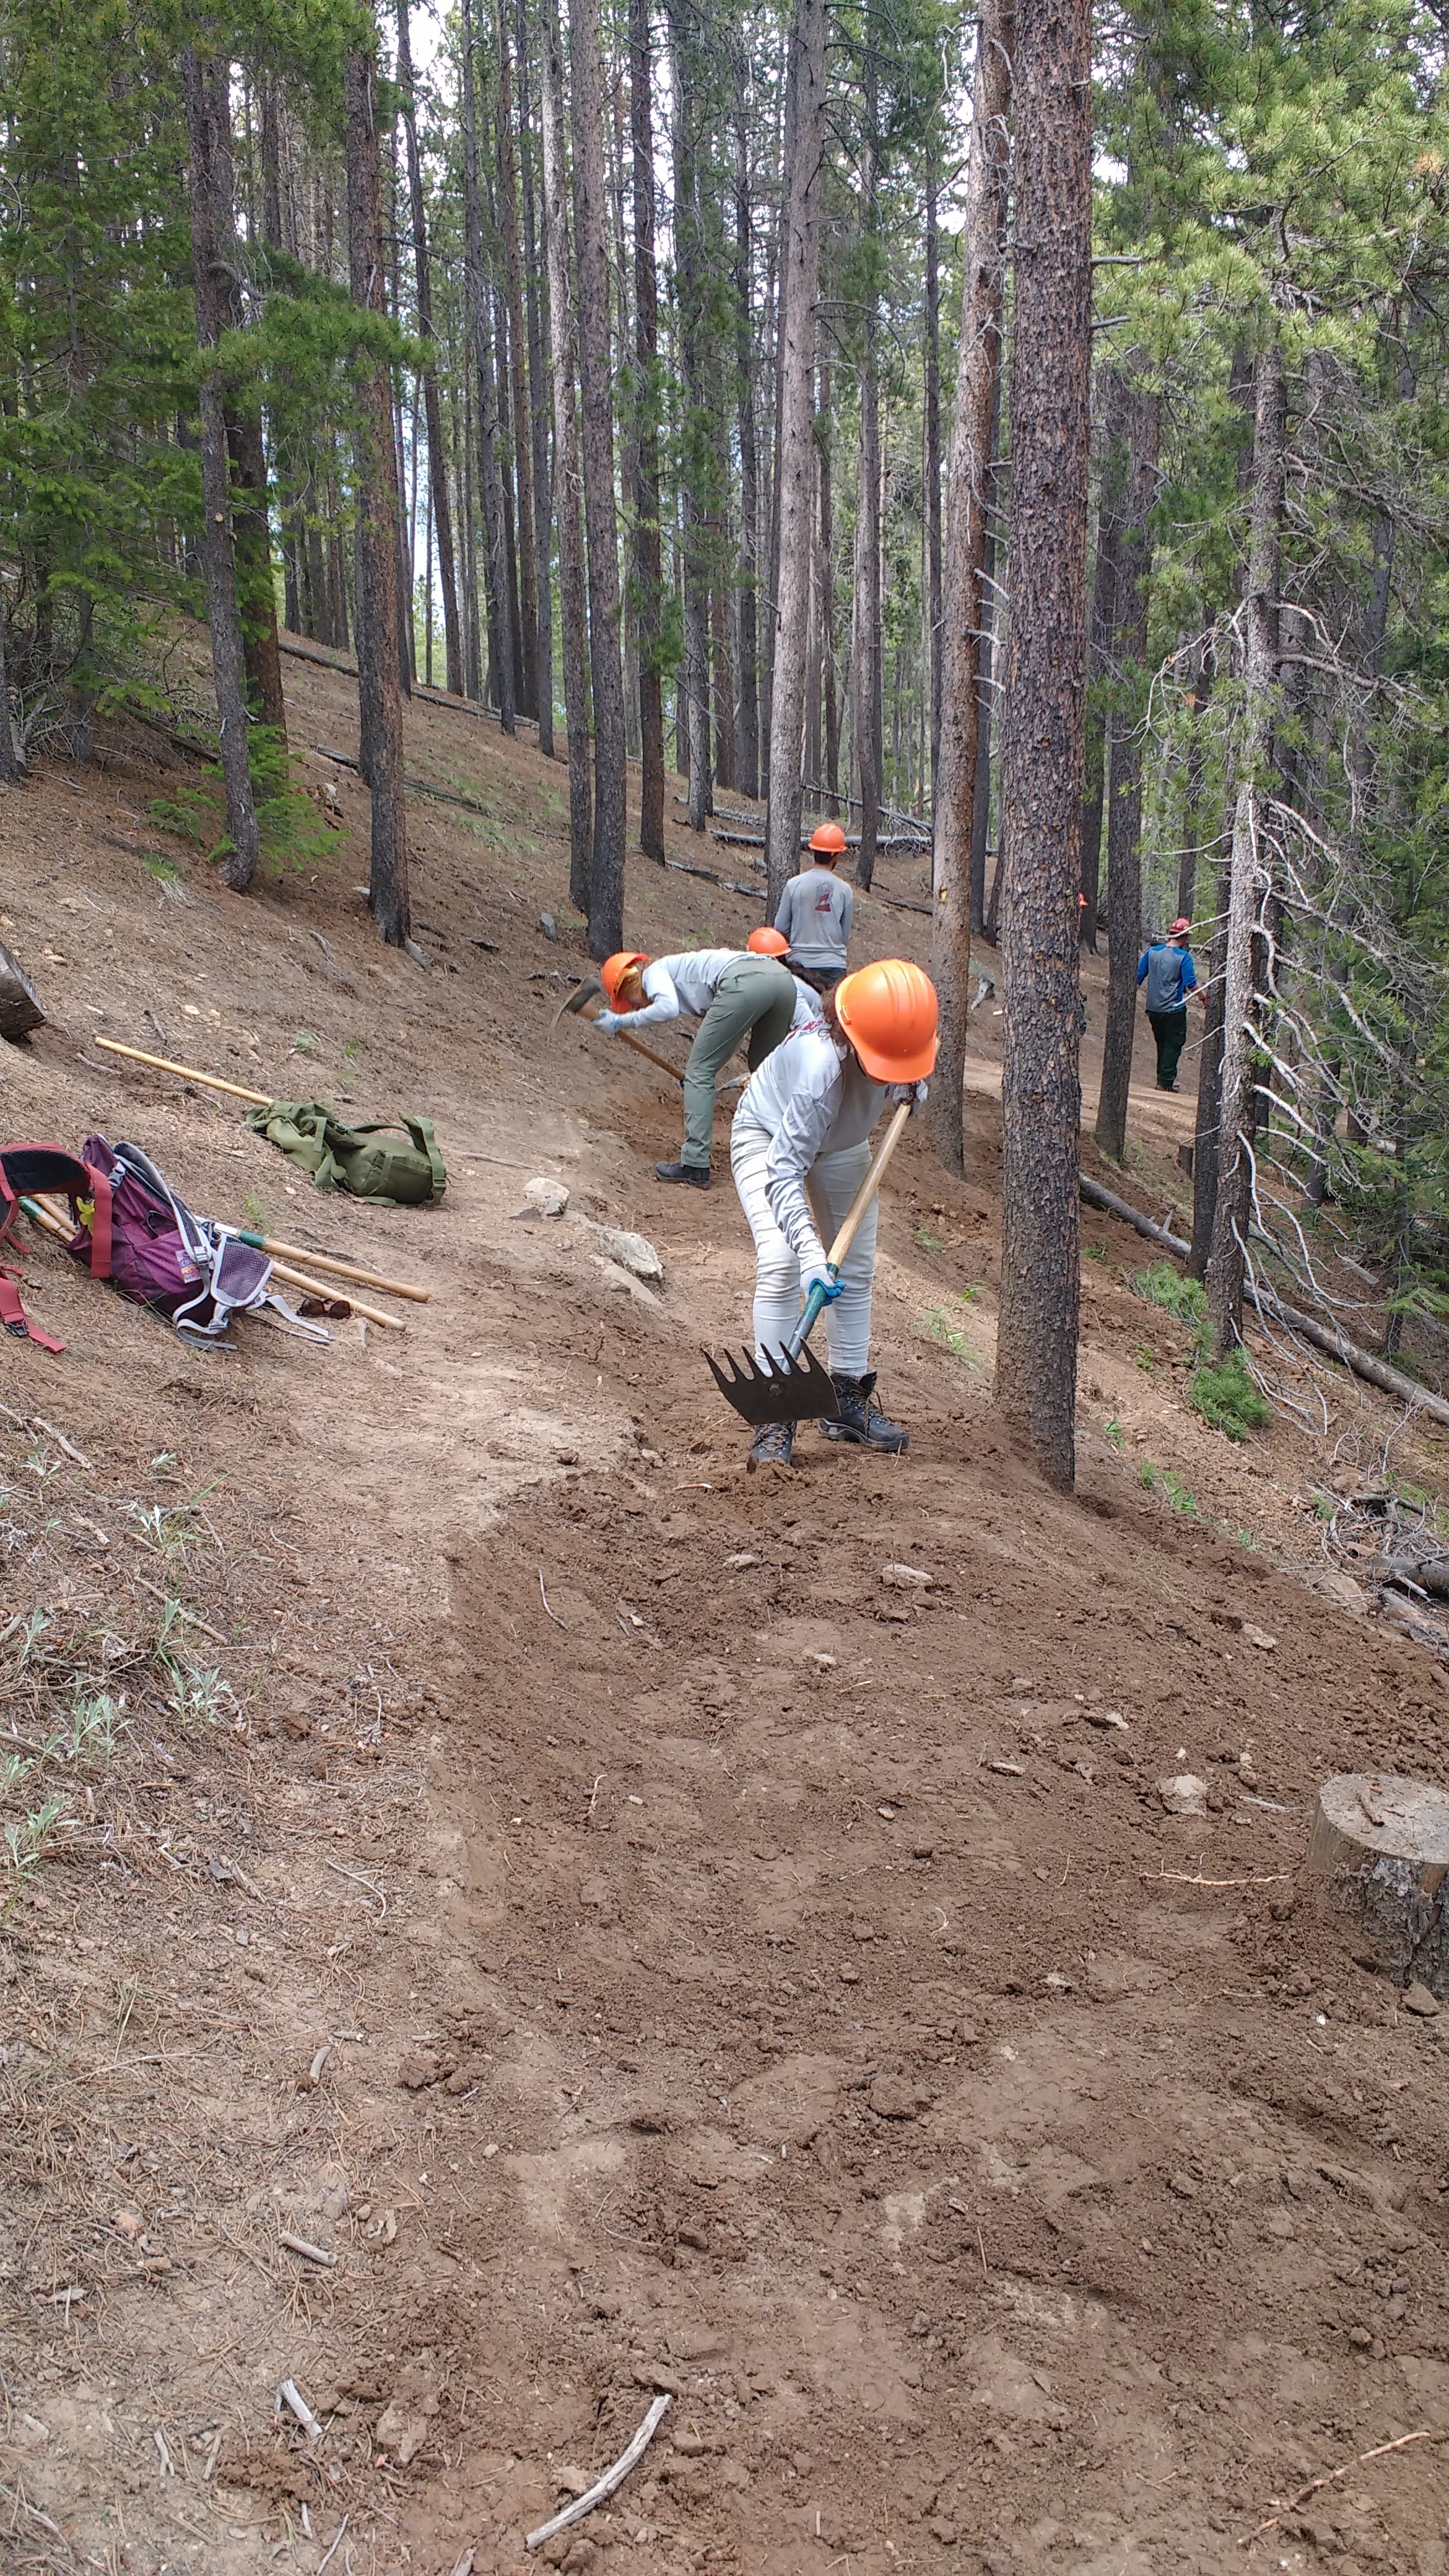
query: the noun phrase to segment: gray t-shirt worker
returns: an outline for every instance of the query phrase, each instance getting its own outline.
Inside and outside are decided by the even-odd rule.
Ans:
[[[831,990],[847,971],[847,943],[853,920],[853,888],[835,874],[836,864],[848,845],[839,823],[826,822],[811,836],[812,865],[786,883],[774,924],[788,942],[788,963],[793,971],[820,991]]]

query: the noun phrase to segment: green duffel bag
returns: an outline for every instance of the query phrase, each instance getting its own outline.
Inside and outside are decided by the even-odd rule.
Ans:
[[[430,1120],[403,1115],[394,1121],[348,1126],[322,1102],[274,1103],[248,1111],[247,1124],[275,1144],[289,1159],[311,1173],[319,1190],[339,1189],[379,1204],[422,1205],[441,1199],[446,1186],[446,1174]],[[406,1144],[396,1141],[399,1129],[411,1140]]]

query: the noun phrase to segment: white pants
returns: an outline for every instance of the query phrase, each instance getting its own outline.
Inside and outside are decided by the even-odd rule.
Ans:
[[[757,1359],[782,1353],[798,1324],[802,1304],[800,1262],[772,1213],[766,1193],[765,1171],[772,1138],[764,1128],[735,1116],[730,1149],[734,1182],[757,1247],[757,1274],[752,1318]],[[831,1371],[857,1377],[867,1372],[879,1201],[872,1201],[841,1271],[841,1295],[823,1310]],[[852,1202],[871,1160],[868,1143],[818,1157],[805,1184],[816,1223],[827,1249]]]

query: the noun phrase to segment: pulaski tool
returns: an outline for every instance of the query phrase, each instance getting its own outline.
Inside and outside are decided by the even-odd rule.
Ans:
[[[721,1393],[740,1417],[752,1426],[817,1418],[840,1419],[839,1398],[829,1373],[806,1347],[810,1333],[828,1301],[826,1291],[817,1284],[807,1298],[799,1324],[785,1350],[757,1360],[748,1355],[726,1354],[723,1365],[708,1352],[704,1354]],[[906,1100],[896,1108],[881,1144],[829,1250],[828,1266],[832,1279],[837,1277],[908,1121],[912,1104]]]

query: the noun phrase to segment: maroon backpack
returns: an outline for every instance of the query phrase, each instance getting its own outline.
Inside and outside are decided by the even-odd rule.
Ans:
[[[78,1236],[93,1253],[92,1266],[100,1276],[109,1276],[112,1196],[107,1173],[56,1144],[28,1143],[0,1148],[0,1248],[10,1234],[22,1194],[52,1193],[68,1200]],[[19,1293],[19,1275],[0,1253],[0,1320],[8,1334],[30,1339],[51,1353],[60,1353],[66,1346],[33,1325],[26,1316]],[[95,1214],[88,1232],[80,1227],[78,1202],[92,1202]]]
[[[272,1262],[228,1228],[196,1216],[140,1148],[94,1135],[86,1139],[80,1160],[54,1145],[24,1145],[0,1149],[0,1241],[9,1227],[21,1192],[52,1191],[67,1197],[77,1227],[66,1249],[97,1278],[109,1280],[123,1295],[171,1319],[180,1333],[199,1340],[218,1341],[237,1312],[270,1306],[307,1336],[327,1341],[328,1334],[294,1313],[270,1288]],[[54,1352],[65,1347],[27,1323],[13,1279],[0,1263],[0,1321]],[[88,1221],[80,1212],[81,1201],[92,1205]]]

